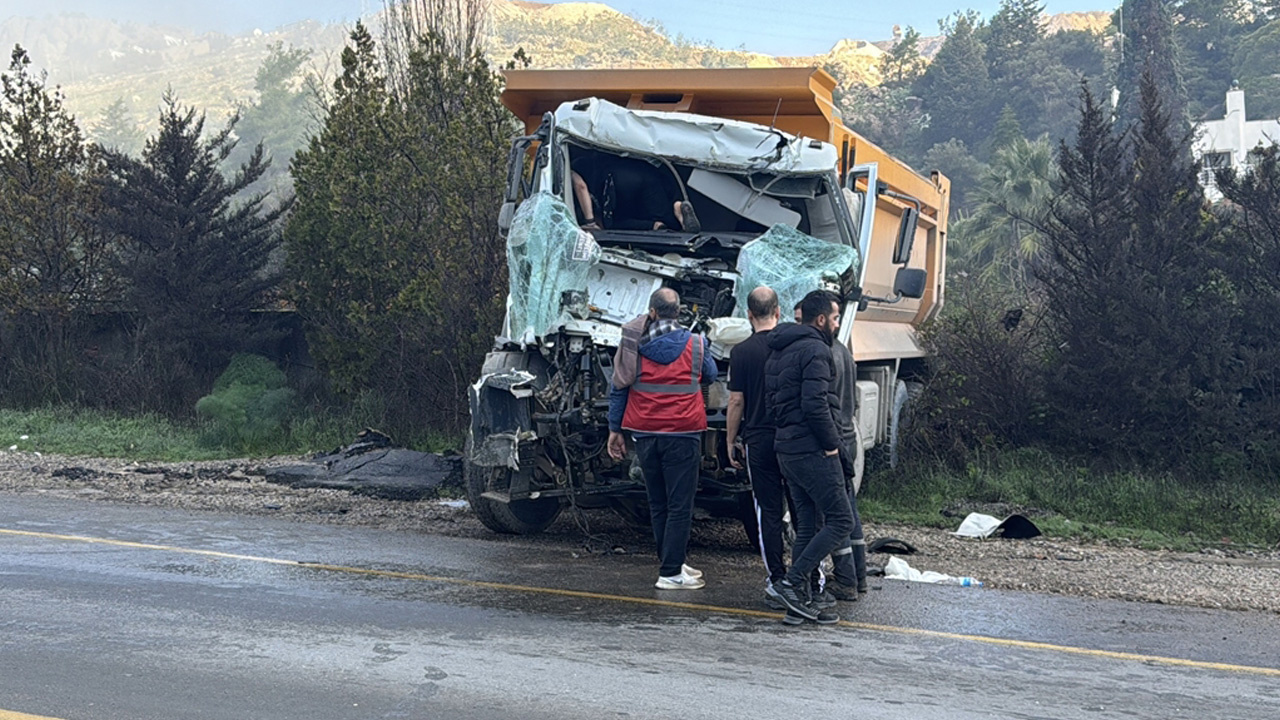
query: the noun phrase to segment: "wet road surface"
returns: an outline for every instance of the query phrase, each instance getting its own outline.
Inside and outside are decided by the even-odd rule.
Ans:
[[[172,718],[765,718],[803,716],[898,718],[1280,718],[1280,618],[1269,614],[1204,610],[884,581],[860,603],[840,606],[845,623],[831,628],[787,628],[759,602],[759,571],[704,565],[709,587],[698,592],[663,592],[652,589],[654,565],[647,556],[585,554],[575,548],[510,538],[478,540],[32,497],[0,497],[0,720],[17,712],[74,720],[168,720]]]

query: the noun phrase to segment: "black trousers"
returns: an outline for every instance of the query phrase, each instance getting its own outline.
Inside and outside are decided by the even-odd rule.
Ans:
[[[774,448],[774,438],[772,434],[758,438],[748,439],[746,443],[747,469],[752,488],[758,528],[758,545],[767,570],[769,583],[779,583],[786,575],[787,565],[784,550],[784,517],[788,508],[786,485],[780,470]]]
[[[795,587],[807,587],[812,574],[823,559],[848,541],[854,525],[853,516],[845,486],[842,467],[839,458],[818,453],[793,455],[779,453],[777,457],[795,508],[796,538],[793,546],[792,565],[785,578]],[[818,527],[820,517],[823,524]]]
[[[654,535],[660,562],[660,576],[668,577],[680,574],[684,563],[691,529],[693,507],[701,456],[701,438],[696,436],[645,436],[635,438],[635,446],[646,486]]]
[[[853,517],[853,529],[850,534],[832,554],[833,568],[833,573],[836,580],[846,586],[851,587],[856,585],[856,570],[854,562],[853,545],[866,545],[864,535],[852,482],[848,481],[846,491],[848,496]]]

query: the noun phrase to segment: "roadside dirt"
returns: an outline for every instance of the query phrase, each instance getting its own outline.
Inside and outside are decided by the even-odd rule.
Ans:
[[[1196,553],[1154,551],[1059,538],[978,541],[957,538],[940,529],[867,523],[868,539],[890,536],[909,541],[920,553],[903,558],[917,569],[977,577],[988,587],[1214,608],[1280,612],[1280,551],[1212,548]],[[363,497],[343,490],[297,489],[269,483],[263,477],[263,468],[299,462],[295,456],[260,460],[183,463],[137,463],[120,460],[41,456],[34,453],[0,452],[0,494],[24,494],[275,517],[301,522],[367,526],[391,530],[505,541],[484,528],[462,503],[445,499],[410,502]],[[589,512],[577,517],[567,511],[544,535],[520,540],[588,553],[651,553],[653,540],[607,512]],[[690,551],[700,564],[758,565],[759,558],[737,522],[720,520],[696,521]],[[872,555],[872,564],[883,564],[887,555]]]

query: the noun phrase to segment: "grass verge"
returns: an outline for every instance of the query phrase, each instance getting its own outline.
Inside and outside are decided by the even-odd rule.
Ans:
[[[318,411],[296,417],[278,432],[266,437],[230,445],[209,443],[209,435],[197,422],[183,423],[153,414],[125,415],[68,406],[53,406],[29,410],[0,409],[0,449],[78,456],[110,457],[172,462],[299,454],[327,451],[354,442],[355,434],[372,423],[354,413]],[[408,439],[407,446],[424,451],[439,451],[460,447],[460,442],[450,436],[424,432],[421,437]]]
[[[1235,545],[1275,548],[1280,542],[1280,489],[1274,481],[1251,479],[1194,481],[1165,473],[1099,472],[1042,450],[1022,449],[986,456],[960,472],[917,462],[894,471],[874,472],[869,476],[865,493],[859,499],[860,512],[870,520],[900,522],[955,529],[960,518],[940,515],[944,507],[963,514],[971,509],[996,514],[982,508],[993,506],[1013,512],[1034,512],[1033,520],[1048,536],[1081,537],[1154,548],[1193,550],[1209,546]]]

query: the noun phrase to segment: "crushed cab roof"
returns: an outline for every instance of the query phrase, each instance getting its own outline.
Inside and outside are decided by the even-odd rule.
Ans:
[[[556,130],[592,145],[616,152],[641,153],[687,164],[728,171],[761,171],[775,173],[815,174],[832,172],[837,165],[838,155],[836,148],[825,142],[791,135],[779,130],[751,123],[693,114],[628,109],[598,98],[562,103],[555,111]]]

